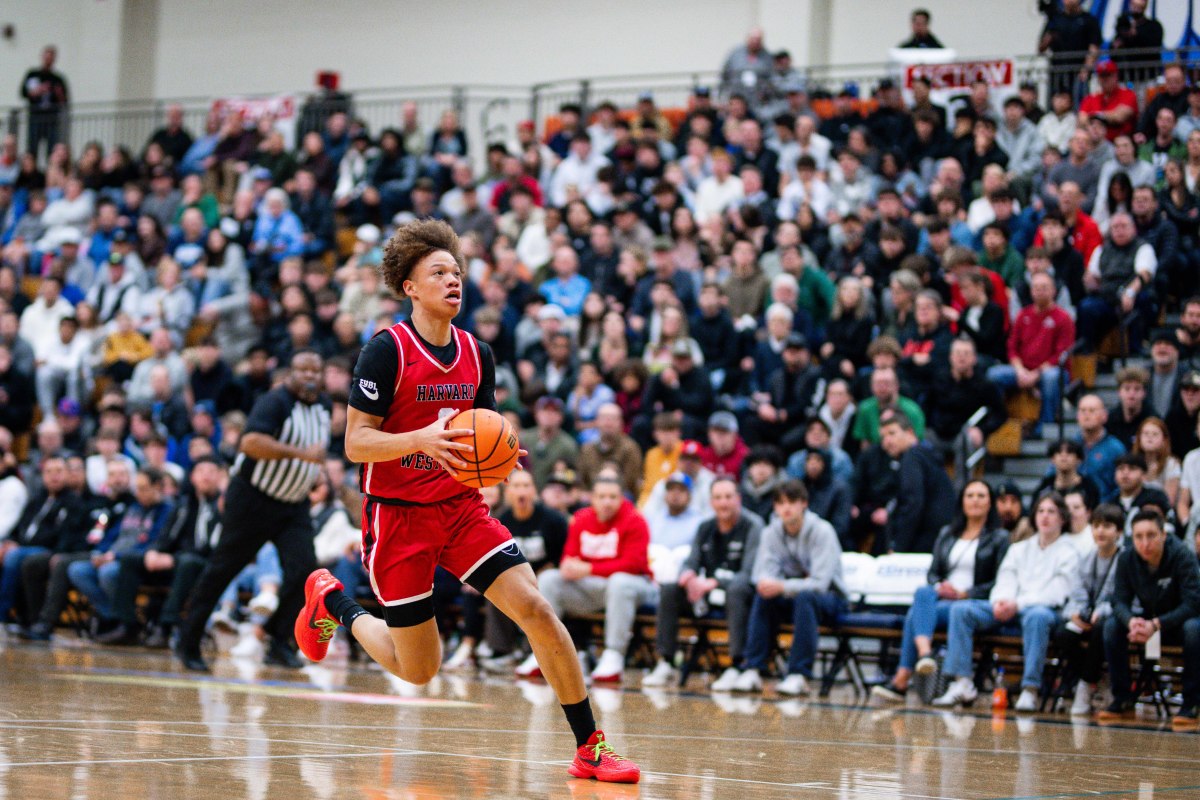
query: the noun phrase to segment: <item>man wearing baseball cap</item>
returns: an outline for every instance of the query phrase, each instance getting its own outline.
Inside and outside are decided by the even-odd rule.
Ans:
[[[688,479],[689,503],[692,510],[702,514],[709,508],[711,489],[715,474],[702,465],[702,445],[696,440],[685,440],[681,443],[677,463],[677,469],[653,486],[642,511],[649,518],[657,514],[668,505],[667,498],[671,480],[679,480],[681,476]]]
[[[703,467],[718,475],[726,475],[738,479],[743,462],[750,449],[739,435],[739,424],[736,416],[730,411],[717,411],[710,416],[707,424],[708,444],[701,448],[700,459]]]
[[[1080,104],[1079,125],[1084,128],[1091,118],[1097,118],[1103,120],[1107,128],[1106,137],[1110,142],[1120,135],[1133,135],[1136,126],[1138,102],[1136,94],[1132,90],[1120,85],[1117,74],[1117,65],[1111,60],[1103,59],[1096,66],[1095,70],[1100,87],[1099,91],[1084,98]]]

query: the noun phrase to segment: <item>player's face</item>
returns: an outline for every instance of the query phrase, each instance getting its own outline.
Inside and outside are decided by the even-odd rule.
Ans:
[[[451,319],[457,314],[461,306],[462,296],[462,271],[458,263],[450,253],[445,251],[436,251],[425,258],[414,268],[409,279],[404,284],[405,292],[415,305],[420,306],[423,310],[440,318]]]

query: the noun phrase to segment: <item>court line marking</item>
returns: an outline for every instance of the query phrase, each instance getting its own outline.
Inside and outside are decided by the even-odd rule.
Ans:
[[[305,754],[282,754],[258,756],[151,757],[135,759],[107,759],[64,761],[18,762],[0,762],[0,768],[40,766],[68,766],[230,760],[258,760],[304,758]],[[548,761],[484,755],[480,754],[422,750],[382,748],[371,752],[324,754],[323,757],[338,757],[342,755],[365,757],[373,755],[454,757],[546,766],[563,766],[571,762],[559,760]],[[738,778],[715,775],[701,775],[652,771],[642,771],[642,776],[683,778],[701,781],[763,785],[784,788],[802,788],[837,791],[831,782],[788,782]],[[195,734],[173,731],[148,732],[144,730],[77,728],[61,726],[43,726],[32,730],[53,730],[70,732],[105,733],[203,738],[213,738],[208,734]],[[254,737],[222,737],[223,739],[271,744],[298,744],[326,746],[331,743]],[[894,796],[923,800],[959,800],[951,797],[903,793]],[[337,747],[362,747],[358,745],[332,743]],[[229,725],[240,723],[222,722],[212,724]],[[409,730],[420,729],[416,725]]]
[[[82,766],[151,763],[176,763],[218,761],[259,761],[307,758],[369,757],[376,756],[428,756],[478,759],[543,766],[561,766],[569,762],[559,760],[547,761],[440,751],[380,748],[376,750],[329,754],[292,754],[227,756],[149,757],[133,759],[99,759],[68,761],[0,762],[0,768],[43,766]],[[642,776],[684,778],[699,781],[710,781],[820,790],[839,791],[829,781],[792,783],[696,774],[644,771]],[[1098,790],[1090,792],[995,798],[991,800],[1065,800],[1071,798],[1116,796],[1138,791],[1134,790]],[[272,744],[296,744],[344,747],[359,747],[355,745],[324,742],[236,736],[223,739]],[[113,729],[73,728],[62,726],[42,726],[36,730],[147,735],[147,731]],[[907,793],[898,793],[893,796],[923,800],[958,800],[953,797]],[[208,734],[196,734],[174,731],[159,731],[149,735],[197,738],[213,738]],[[1200,785],[1173,787],[1155,787],[1156,792],[1174,792],[1200,789]],[[199,724],[231,725],[243,723],[226,722],[206,723],[179,723],[154,721],[150,724]],[[422,728],[413,725],[409,730],[470,730],[458,728]],[[625,734],[632,737],[669,738],[663,735],[648,734]],[[277,726],[293,726],[297,723],[271,723]],[[729,740],[733,737],[707,737],[718,740]],[[360,726],[334,725],[326,727],[372,727]]]
[[[0,762],[0,769],[8,769],[21,767],[114,765],[148,763],[175,763],[221,761],[264,761],[273,760],[375,757],[386,755],[410,755],[415,753],[404,751],[370,751],[366,752],[326,754],[288,754],[266,755],[224,756],[195,756],[130,758],[124,759],[98,759],[69,761],[65,760],[30,762]]]
[[[1009,755],[1023,757],[1055,758],[1076,760],[1082,758],[1163,764],[1186,764],[1189,771],[1195,768],[1195,759],[1157,756],[1138,756],[1110,753],[1042,751],[1032,752],[1015,749],[940,746],[893,743],[810,739],[776,739],[760,737],[691,736],[702,741],[852,747],[872,749],[914,750],[976,754]],[[386,725],[372,726],[331,723],[321,723],[322,728],[398,731],[474,732],[483,733],[526,735],[530,734],[551,735],[563,733],[557,730],[532,731],[527,729],[515,729]],[[248,723],[241,721],[204,722],[200,721],[118,720],[9,720],[10,723],[63,722],[88,724],[129,725],[141,724],[182,725],[210,725],[240,726]],[[674,734],[638,733],[623,731],[622,735],[631,738],[656,739],[678,739]],[[281,740],[258,737],[248,741],[325,745],[327,742],[309,742],[293,740]],[[257,722],[262,727],[312,727],[309,723]],[[181,735],[211,738],[208,734],[184,734],[180,732],[162,731],[154,735]],[[35,730],[56,730],[52,727],[40,727]],[[1,729],[16,725],[0,724]],[[145,732],[116,730],[123,733]],[[93,729],[78,729],[83,732]]]
[[[1111,790],[1080,793],[1068,793],[1026,796],[1011,796],[987,799],[990,800],[1063,800],[1069,798],[1116,796],[1123,795],[1130,795],[1139,793],[1141,789],[1129,789],[1127,790]],[[1169,793],[1184,791],[1192,791],[1200,789],[1200,784],[1191,786],[1165,787],[1154,786],[1151,791],[1155,793]]]

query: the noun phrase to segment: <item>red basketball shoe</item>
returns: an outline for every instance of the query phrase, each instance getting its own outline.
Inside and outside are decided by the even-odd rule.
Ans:
[[[596,730],[586,744],[578,748],[576,756],[568,771],[572,776],[579,778],[593,778],[602,782],[627,783],[637,783],[640,778],[640,768],[633,762],[617,754],[606,739],[602,731]]]
[[[310,574],[305,584],[305,604],[297,618],[294,629],[294,634],[300,650],[313,662],[319,662],[325,657],[329,645],[339,625],[338,620],[328,613],[324,603],[325,598],[331,591],[343,589],[343,584],[326,569],[319,569]]]

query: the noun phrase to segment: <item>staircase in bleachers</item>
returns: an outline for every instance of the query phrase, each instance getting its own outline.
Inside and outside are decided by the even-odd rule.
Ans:
[[[1052,465],[1046,454],[1050,443],[1060,438],[1059,425],[1048,425],[1043,428],[1041,438],[1023,438],[1020,447],[1020,454],[1002,458],[989,458],[985,478],[993,485],[1005,480],[1014,481],[1021,490],[1027,504],[1032,499],[1031,494]],[[1116,374],[1121,365],[1113,364],[1106,369],[1097,370],[1095,386],[1091,391],[1102,399],[1106,407],[1110,408],[1118,402]],[[1065,401],[1062,437],[1069,439],[1079,437],[1079,428],[1075,420],[1075,411],[1073,403]],[[1141,366],[1149,370],[1151,366],[1148,357],[1126,359],[1126,364],[1130,366]],[[1164,321],[1167,326],[1176,326],[1179,321],[1178,314],[1169,314]]]

